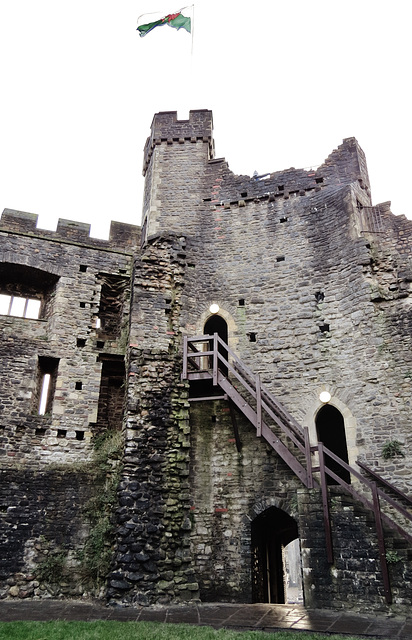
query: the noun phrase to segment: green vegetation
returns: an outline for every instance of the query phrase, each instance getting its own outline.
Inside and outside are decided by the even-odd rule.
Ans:
[[[63,577],[66,558],[66,553],[59,552],[48,556],[36,566],[35,573],[36,579],[42,582],[53,583],[59,582]]]
[[[388,564],[395,564],[401,561],[401,558],[397,552],[398,551],[391,550],[386,552],[386,560]]]
[[[397,440],[393,440],[385,443],[382,449],[382,456],[385,460],[393,458],[397,456],[405,457],[402,449],[402,443]]]
[[[95,588],[104,583],[109,571],[112,551],[114,533],[113,528],[113,512],[117,497],[117,488],[119,483],[121,470],[119,461],[121,456],[122,446],[122,433],[117,431],[100,434],[94,442],[94,455],[93,464],[95,477],[98,486],[102,486],[102,490],[89,500],[85,507],[85,514],[91,525],[89,535],[82,549],[78,554],[80,565],[81,576],[84,583]]]
[[[0,623],[0,640],[323,640],[327,637],[333,640],[357,640],[353,636],[327,635],[316,633],[307,633],[288,631],[283,631],[272,633],[253,631],[247,631],[241,632],[221,629],[217,630],[207,627],[199,627],[181,624],[165,624],[145,622],[122,622],[108,621],[86,622],[74,622],[58,621],[56,622],[18,622]]]

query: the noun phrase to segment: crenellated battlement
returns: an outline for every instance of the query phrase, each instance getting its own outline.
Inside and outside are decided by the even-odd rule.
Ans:
[[[154,115],[151,127],[151,133],[146,142],[144,150],[143,175],[145,175],[155,146],[162,143],[171,144],[175,143],[182,144],[186,142],[196,143],[199,140],[209,144],[209,154],[212,159],[214,155],[213,128],[213,122],[212,111],[203,108],[203,110],[190,110],[188,120],[177,120],[177,111],[164,112],[160,112]]]
[[[140,244],[140,234],[141,230],[139,226],[123,223],[111,221],[109,239],[105,240],[90,236],[90,224],[59,218],[56,231],[42,229],[37,227],[38,219],[38,215],[31,213],[5,208],[0,219],[0,230],[24,234],[28,234],[55,240],[64,241],[80,244],[84,244],[100,248],[106,248],[116,250],[133,250]]]

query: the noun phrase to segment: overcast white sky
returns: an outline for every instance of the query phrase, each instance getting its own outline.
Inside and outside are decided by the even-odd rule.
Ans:
[[[39,214],[39,227],[55,229],[58,217],[92,223],[92,235],[106,237],[110,220],[140,224],[143,182],[141,173],[143,148],[155,111],[176,110],[184,117],[190,109],[213,109],[217,157],[225,156],[235,174],[249,174],[318,165],[347,137],[355,136],[367,155],[374,204],[391,199],[393,212],[412,218],[412,208],[409,198],[412,100],[411,83],[412,39],[410,33],[409,3],[404,0],[310,0],[254,0],[194,0],[194,47],[188,33],[162,26],[141,39],[136,31],[138,15],[157,10],[167,14],[182,8],[172,0],[17,0],[0,0],[0,211],[7,207]]]

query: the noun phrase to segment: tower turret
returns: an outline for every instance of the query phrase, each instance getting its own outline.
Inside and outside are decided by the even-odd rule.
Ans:
[[[195,214],[197,203],[202,200],[203,177],[207,162],[214,156],[213,127],[212,111],[208,110],[194,110],[189,113],[189,120],[177,120],[177,112],[162,112],[155,114],[151,127],[151,134],[146,143],[144,153],[143,175],[145,176],[145,187],[142,222],[143,232],[142,236],[143,242],[146,238],[164,231],[180,233],[187,228],[187,217],[183,213]]]

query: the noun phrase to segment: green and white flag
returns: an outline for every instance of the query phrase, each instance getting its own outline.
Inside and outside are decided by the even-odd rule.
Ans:
[[[169,14],[162,18],[153,22],[146,23],[141,25],[137,27],[140,36],[142,37],[146,35],[155,28],[159,26],[167,25],[174,28],[178,30],[182,28],[186,30],[189,33],[191,33],[191,18],[183,16],[182,12],[176,12],[178,13]]]

